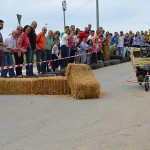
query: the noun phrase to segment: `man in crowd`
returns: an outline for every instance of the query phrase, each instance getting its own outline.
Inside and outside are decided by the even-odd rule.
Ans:
[[[92,29],[89,33],[89,35],[87,41],[89,40],[93,40],[92,39],[95,33],[94,29],[93,31]]]
[[[0,68],[2,65],[2,61],[4,54],[3,50],[5,46],[6,48],[7,46],[7,44],[4,44],[3,39],[1,32],[0,33]],[[3,28],[4,21],[2,20],[0,20],[0,30],[4,29]]]
[[[47,31],[47,28],[45,27],[43,27],[42,30],[43,31],[38,34],[36,39],[37,45],[35,53],[36,55],[37,66],[38,74],[43,73],[41,74],[45,74],[46,70],[46,62],[42,62],[41,64],[41,60],[44,61],[46,61],[46,51],[45,53],[46,45],[46,37],[45,35]]]
[[[35,21],[34,20],[31,24],[31,30],[28,36],[29,36],[30,44],[31,44],[31,48],[28,48],[26,55],[26,63],[33,63],[34,61],[34,53],[36,46],[36,35],[35,30],[37,27],[37,22]],[[26,76],[35,76],[35,74],[33,72],[33,65],[27,65],[26,68]]]
[[[124,59],[129,60],[129,56],[130,58],[129,54],[130,55],[129,43],[130,45],[129,41],[130,42],[129,38],[129,34],[127,33],[125,34],[124,43],[123,56]]]
[[[49,64],[48,66],[49,62],[47,62],[52,60],[52,49],[54,44],[53,41],[54,43],[53,36],[53,31],[51,30],[49,30],[48,35],[46,38],[46,58],[47,64],[46,62],[47,66],[46,67],[48,72],[52,71],[49,69]]]
[[[87,27],[85,27],[85,30],[81,33],[79,42],[81,43],[85,37],[88,38],[89,34],[89,28]]]
[[[4,50],[4,55],[2,63],[3,66],[10,66],[14,65],[12,54],[16,47],[17,38],[18,36],[18,32],[17,30],[13,30],[11,35],[3,41],[5,42],[3,43],[7,44],[7,47],[4,47],[3,52]],[[12,68],[8,68],[10,69],[6,69],[2,70],[1,76],[4,78],[8,77],[7,76],[8,71],[9,73],[9,77],[11,78],[15,77],[14,69]]]
[[[120,56],[122,56],[123,53],[124,41],[125,36],[123,35],[123,31],[120,31],[120,35],[118,39],[118,46],[117,44],[118,54]]]

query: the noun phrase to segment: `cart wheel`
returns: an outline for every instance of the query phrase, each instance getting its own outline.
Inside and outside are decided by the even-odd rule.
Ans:
[[[148,91],[149,89],[149,76],[145,76],[145,90]]]

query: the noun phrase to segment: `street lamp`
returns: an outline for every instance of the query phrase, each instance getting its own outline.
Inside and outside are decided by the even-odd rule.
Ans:
[[[63,0],[62,3],[62,7],[64,15],[64,30],[66,25],[65,24],[65,12],[67,8],[67,5],[65,0]]]
[[[99,27],[99,0],[96,0],[96,12],[97,24],[97,30]]]
[[[16,14],[17,16],[19,26],[21,26],[21,21],[22,15],[18,14]]]

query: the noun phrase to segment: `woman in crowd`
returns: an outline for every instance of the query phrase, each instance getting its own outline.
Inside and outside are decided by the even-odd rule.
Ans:
[[[31,48],[30,43],[28,36],[29,32],[30,34],[31,28],[29,25],[27,25],[23,28],[23,32],[19,35],[16,48],[18,49],[14,52],[15,62],[16,66],[18,64],[23,64],[24,60],[23,61],[24,53],[28,50],[26,49]],[[16,75],[18,78],[22,78],[23,77],[22,72],[22,67],[17,67],[16,70]]]
[[[56,68],[58,68],[59,65],[59,60],[55,60],[55,59],[60,59],[58,58],[58,54],[59,54],[59,47],[58,47],[60,43],[58,39],[55,40],[53,48],[52,48],[52,62],[51,61],[52,69],[54,73]],[[54,60],[55,60],[55,61]]]

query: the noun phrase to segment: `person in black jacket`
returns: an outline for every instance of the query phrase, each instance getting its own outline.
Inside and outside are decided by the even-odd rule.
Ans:
[[[35,21],[34,20],[31,24],[31,30],[29,34],[29,38],[31,46],[31,48],[28,48],[27,52],[26,53],[26,63],[33,63],[34,61],[34,51],[36,47],[36,35],[35,30],[37,27],[37,22]],[[26,68],[26,76],[35,76],[35,74],[33,72],[33,65],[27,65]]]

